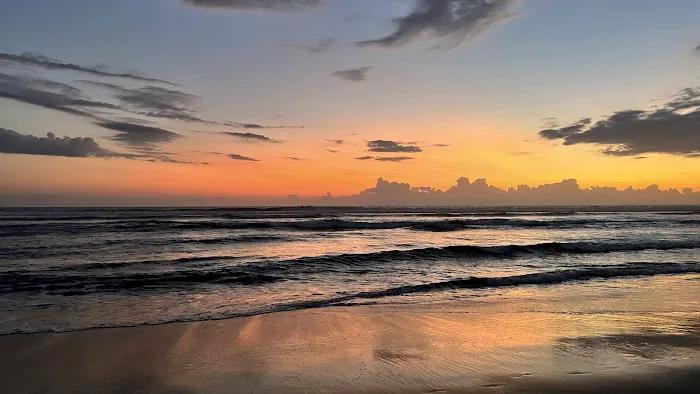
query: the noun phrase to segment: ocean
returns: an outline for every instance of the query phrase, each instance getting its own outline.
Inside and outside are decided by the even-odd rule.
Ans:
[[[654,275],[681,276],[700,273],[700,207],[627,207],[355,208],[54,208],[0,209],[0,334],[69,331],[101,327],[139,326],[182,321],[199,321],[339,305],[394,304],[408,307],[448,301],[461,303],[498,302],[508,290],[539,286],[644,286],[643,279]]]

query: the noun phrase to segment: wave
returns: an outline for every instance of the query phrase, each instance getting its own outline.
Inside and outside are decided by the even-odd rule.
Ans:
[[[420,264],[430,260],[472,258],[511,258],[520,255],[536,254],[540,255],[605,253],[627,251],[689,249],[700,248],[700,240],[683,241],[653,241],[641,243],[598,243],[586,242],[558,243],[554,242],[525,245],[486,246],[456,245],[443,247],[380,251],[371,253],[327,255],[276,261],[257,261],[239,262],[233,267],[210,263],[226,263],[240,259],[236,256],[196,256],[165,260],[132,261],[82,264],[66,266],[55,266],[42,270],[20,270],[3,272],[0,278],[0,294],[21,292],[42,291],[63,294],[81,294],[85,292],[112,292],[126,289],[133,291],[189,287],[208,283],[252,285],[296,279],[301,276],[312,274],[355,273],[347,267],[370,267],[374,264],[408,261]],[[125,270],[132,268],[141,269],[151,265],[165,268],[156,272],[136,272]]]
[[[402,260],[454,258],[479,257],[489,257],[506,258],[534,254],[545,255],[568,254],[585,254],[653,250],[691,249],[700,248],[700,239],[679,241],[671,240],[663,240],[621,243],[575,242],[566,243],[552,242],[521,245],[486,246],[466,245],[456,245],[402,250],[398,249],[368,253],[331,255],[314,257],[304,257],[283,262],[284,265],[292,266],[294,265],[307,267],[313,264],[322,262],[343,263],[347,265],[357,265],[368,263]]]
[[[684,263],[633,263],[611,266],[600,266],[557,270],[501,277],[468,277],[428,283],[405,285],[326,298],[278,304],[255,310],[217,314],[199,315],[183,318],[174,318],[128,325],[102,325],[73,329],[18,330],[0,335],[16,333],[74,331],[95,328],[120,327],[212,320],[216,320],[298,310],[336,306],[357,305],[356,301],[373,300],[384,298],[461,289],[469,289],[473,290],[522,286],[553,285],[571,282],[663,275],[700,273],[700,262],[686,262]],[[278,278],[267,276],[241,277],[240,282],[255,284],[275,282]],[[80,291],[68,290],[64,295],[80,295]]]
[[[18,272],[4,273],[0,285],[0,294],[39,291],[67,296],[91,294],[99,292],[115,292],[127,290],[176,290],[180,287],[188,287],[194,284],[229,284],[256,285],[280,281],[284,278],[266,274],[240,271],[233,269],[204,270],[195,270],[142,273],[131,273],[100,275],[54,275],[50,273],[22,273]]]
[[[327,306],[359,299],[371,299],[458,289],[474,289],[508,287],[527,285],[549,285],[575,281],[581,281],[639,276],[650,276],[668,274],[700,273],[700,263],[694,262],[684,263],[634,263],[612,266],[601,266],[550,271],[502,277],[470,277],[430,283],[400,286],[381,290],[363,292],[320,300],[281,305],[277,307],[295,307],[293,309]]]
[[[363,221],[336,219],[277,221],[208,220],[198,221],[166,220],[123,220],[108,222],[55,223],[40,222],[29,224],[0,224],[0,235],[9,236],[27,236],[41,234],[74,234],[87,231],[110,232],[149,232],[172,231],[218,230],[278,230],[323,231],[379,230],[408,229],[417,231],[442,232],[494,227],[515,228],[572,228],[586,226],[619,226],[672,224],[685,225],[700,225],[700,220],[696,219],[677,218],[618,220],[606,218],[591,218],[546,220],[515,218],[473,218],[469,219]]]

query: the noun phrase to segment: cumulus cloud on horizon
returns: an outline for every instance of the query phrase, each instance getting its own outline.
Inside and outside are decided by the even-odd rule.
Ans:
[[[700,204],[700,191],[694,192],[690,187],[682,190],[672,189],[664,190],[654,184],[645,188],[637,189],[631,187],[621,190],[613,187],[597,186],[582,189],[576,179],[568,179],[558,182],[536,186],[521,185],[504,189],[489,185],[485,177],[471,181],[466,176],[458,179],[455,185],[445,190],[424,186],[413,186],[409,183],[388,181],[380,177],[374,186],[353,195],[335,197],[327,196],[303,200],[298,203],[345,205],[357,206],[361,205],[404,206],[436,205],[443,206],[476,205],[480,206],[527,205],[554,205],[564,204],[568,205],[627,204]]]

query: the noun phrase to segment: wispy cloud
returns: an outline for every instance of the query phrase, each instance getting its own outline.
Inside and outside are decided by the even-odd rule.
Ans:
[[[259,10],[282,11],[286,12],[293,11],[298,11],[316,8],[325,3],[324,0],[180,0],[187,4],[198,7],[222,9],[241,10]]]
[[[356,160],[360,160],[365,161],[371,160],[383,162],[399,162],[411,160],[415,159],[412,157],[403,156],[393,157],[383,157],[367,156],[363,156],[361,157],[357,157]]]
[[[338,44],[338,39],[333,37],[324,37],[316,43],[312,44],[286,44],[280,45],[285,48],[296,49],[308,53],[314,54],[319,53],[326,52],[335,48]]]
[[[527,151],[526,151],[512,151],[508,152],[510,156],[518,157],[531,156],[535,153]]]
[[[228,121],[221,124],[223,125],[236,128],[245,129],[288,129],[286,128],[293,129],[303,129],[305,126],[283,125],[272,125],[274,126],[267,125],[263,125],[255,123],[248,123],[234,122]]]
[[[347,143],[347,141],[342,139],[332,139],[326,138],[325,140],[330,143],[333,144],[338,145],[342,145]]]
[[[111,139],[118,141],[136,149],[152,149],[159,144],[172,142],[182,137],[180,135],[171,131],[156,127],[147,126],[140,124],[124,122],[106,121],[98,121],[95,124],[101,127],[118,132]]]
[[[109,70],[109,68],[93,66],[83,66],[47,57],[40,54],[26,53],[20,54],[0,53],[0,61],[13,63],[27,66],[38,67],[49,70],[55,70],[74,71],[89,74],[96,76],[118,78],[144,82],[156,82],[171,85],[176,85],[170,81],[143,76],[131,73],[126,73]]]
[[[228,154],[228,155],[231,159],[239,161],[243,161],[258,162],[259,160],[249,157],[237,154]]]
[[[436,38],[447,38],[449,47],[457,46],[477,36],[492,27],[503,21],[514,18],[517,14],[508,11],[509,7],[513,5],[518,0],[416,0],[416,5],[409,14],[394,20],[395,30],[387,36],[377,39],[358,42],[358,46],[399,47],[425,36]]]
[[[410,144],[406,144],[394,141],[384,140],[374,140],[372,141],[368,141],[367,144],[368,151],[372,152],[391,153],[418,153],[424,151],[418,146]]]
[[[264,135],[247,132],[246,133],[234,132],[222,132],[221,134],[230,136],[249,142],[259,142],[276,143],[280,142]]]
[[[170,119],[191,122],[196,122],[208,124],[217,123],[211,121],[205,120],[197,116],[195,108],[201,97],[178,90],[164,88],[156,86],[147,86],[133,89],[114,84],[94,81],[79,81],[85,84],[95,87],[108,89],[114,91],[114,96],[121,104],[124,109],[133,112],[155,118]]]
[[[3,98],[41,107],[84,117],[93,117],[96,109],[121,109],[116,105],[87,99],[83,97],[81,90],[69,85],[52,81],[21,76],[16,76],[0,74],[0,98]]]
[[[368,66],[367,67],[363,67],[352,69],[340,70],[332,73],[331,75],[338,78],[348,81],[355,82],[361,82],[367,79],[367,73],[374,67]]]

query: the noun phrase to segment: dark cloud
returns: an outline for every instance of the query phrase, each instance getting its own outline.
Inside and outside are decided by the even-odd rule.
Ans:
[[[281,47],[295,49],[309,53],[320,53],[328,51],[334,49],[338,44],[338,39],[331,37],[325,37],[320,40],[314,44],[285,44]]]
[[[0,98],[3,98],[75,115],[85,117],[94,117],[94,114],[97,109],[121,109],[113,104],[89,100],[83,97],[81,90],[66,84],[42,79],[29,78],[29,77],[0,74]]]
[[[360,160],[364,161],[371,160],[383,162],[400,162],[409,160],[413,160],[415,158],[403,156],[401,157],[381,157],[367,156],[363,156],[361,157],[357,157],[356,160]]]
[[[222,132],[222,134],[234,137],[250,142],[262,142],[275,143],[279,143],[279,141],[270,138],[264,135],[246,132],[247,133],[231,132]]]
[[[76,158],[117,158],[156,162],[162,162],[184,164],[196,164],[205,165],[209,163],[184,161],[175,159],[165,152],[149,152],[142,154],[121,153],[108,150],[101,147],[92,137],[68,137],[58,138],[52,133],[47,133],[47,137],[37,137],[32,135],[22,134],[12,130],[0,128],[0,153],[69,157]]]
[[[513,18],[516,14],[509,12],[508,8],[518,0],[416,0],[416,5],[408,15],[394,19],[395,28],[394,32],[382,38],[360,42],[356,44],[364,46],[399,47],[426,35],[433,38],[448,38],[450,47],[457,46],[477,36],[502,21]]]
[[[450,145],[448,144],[434,144],[431,146],[436,147],[450,147]]]
[[[119,100],[124,109],[137,113],[151,117],[209,124],[217,123],[210,121],[197,117],[195,107],[198,103],[201,97],[184,92],[178,90],[168,89],[156,86],[149,86],[132,89],[114,84],[91,81],[80,81],[91,86],[109,89],[114,92],[114,97]]]
[[[700,54],[700,43],[699,45],[695,47],[694,51],[696,54]]]
[[[328,142],[337,145],[342,145],[348,142],[342,139],[327,139],[329,138],[325,139]]]
[[[326,149],[326,151],[334,154],[338,153],[341,151],[330,149]]]
[[[284,158],[291,161],[301,161],[306,160],[306,159],[295,157],[291,157],[289,156]]]
[[[295,11],[315,8],[323,4],[325,0],[181,0],[185,3],[196,7],[241,10],[255,10],[288,11]]]
[[[626,110],[617,112],[610,116],[595,123],[588,119],[564,127],[541,130],[538,134],[543,138],[552,140],[561,139],[564,145],[591,144],[604,147],[603,153],[612,156],[633,156],[650,153],[657,153],[677,155],[688,157],[700,157],[700,88],[689,88],[681,91],[662,108],[650,111],[638,110]]]
[[[147,126],[140,124],[124,122],[106,121],[99,121],[94,124],[110,130],[117,131],[117,134],[112,137],[113,140],[118,141],[136,149],[143,150],[152,150],[155,146],[159,144],[171,142],[181,138],[181,135],[171,131],[156,127]]]
[[[285,129],[289,128],[298,129],[303,129],[305,126],[283,125],[278,125],[274,126],[264,125],[253,123],[248,123],[234,122],[229,121],[221,123],[221,124],[226,126],[243,129]]]
[[[113,90],[115,98],[119,100],[122,109],[154,118],[165,119],[188,122],[200,123],[208,125],[219,125],[245,129],[261,129],[304,128],[301,126],[269,126],[251,123],[246,123],[227,121],[221,122],[204,119],[198,116],[196,108],[202,97],[178,90],[164,88],[156,86],[147,86],[133,89],[114,84],[101,82],[83,80],[79,82],[95,87]]]
[[[48,133],[46,137],[38,137],[31,135],[20,134],[16,131],[0,128],[0,153],[21,154],[74,157],[114,157],[115,154],[100,147],[94,139],[89,137],[77,137],[73,138],[69,137],[58,138],[52,133]]]
[[[255,162],[259,161],[259,160],[249,157],[237,154],[228,154],[229,157],[234,160],[243,161],[248,161]]]
[[[415,158],[411,157],[402,156],[400,157],[375,157],[374,160],[377,161],[396,162],[400,162],[409,160],[413,160]]]
[[[372,141],[368,141],[367,144],[368,151],[374,152],[389,153],[415,153],[422,152],[422,148],[414,145],[408,144],[403,144],[399,142],[394,141],[382,140],[374,140]]]
[[[103,67],[89,67],[65,62],[38,54],[25,53],[21,54],[0,53],[0,61],[29,66],[43,68],[49,70],[61,70],[81,72],[97,76],[119,78],[144,82],[156,82],[171,85],[176,85],[173,83],[165,80],[147,77],[130,73],[123,73],[112,71]]]
[[[374,67],[369,66],[365,67],[357,68],[354,69],[340,70],[333,73],[331,75],[347,81],[356,82],[361,82],[367,79],[367,73]]]

